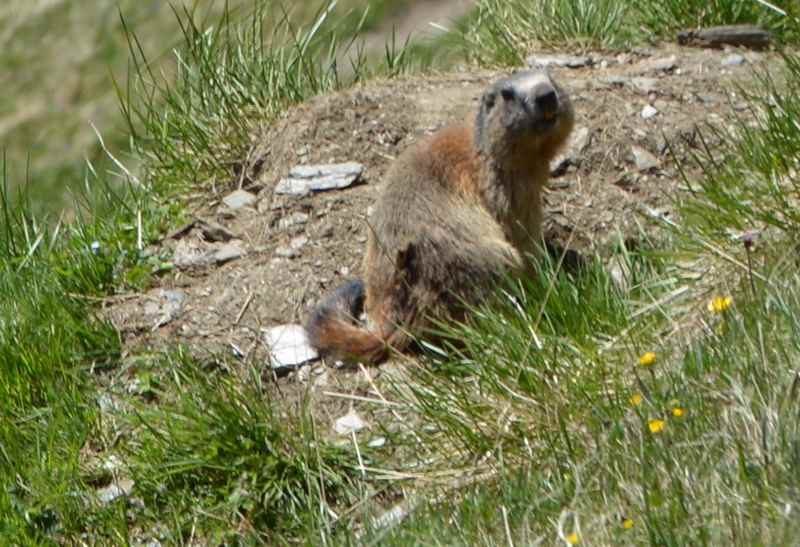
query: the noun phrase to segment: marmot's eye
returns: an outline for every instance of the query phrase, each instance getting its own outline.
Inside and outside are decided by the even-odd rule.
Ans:
[[[494,105],[495,103],[496,95],[495,94],[490,92],[491,93],[487,93],[484,97],[484,102],[487,108],[487,109],[491,109]]]
[[[513,100],[515,97],[515,93],[512,87],[505,87],[501,89],[501,94],[504,99],[508,101]]]

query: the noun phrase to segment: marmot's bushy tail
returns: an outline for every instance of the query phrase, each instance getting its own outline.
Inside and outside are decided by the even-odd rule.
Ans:
[[[323,355],[347,361],[358,361],[371,364],[379,363],[387,358],[390,348],[400,342],[400,338],[405,338],[400,331],[393,328],[382,336],[369,330],[358,324],[358,319],[363,310],[365,293],[363,281],[353,280],[341,286],[312,313],[307,326],[307,331],[311,344]]]

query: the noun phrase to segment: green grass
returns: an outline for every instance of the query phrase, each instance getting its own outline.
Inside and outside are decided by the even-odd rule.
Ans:
[[[575,532],[582,544],[739,545],[791,543],[800,530],[794,511],[798,502],[800,383],[796,365],[800,360],[800,280],[795,263],[798,185],[793,159],[798,155],[798,128],[791,122],[800,111],[800,64],[795,56],[786,57],[785,87],[763,74],[747,96],[759,120],[756,127],[742,119],[724,138],[722,148],[695,158],[704,173],[679,200],[681,222],[666,229],[656,263],[637,290],[620,294],[597,272],[581,279],[545,278],[506,304],[474,313],[475,325],[453,328],[452,338],[467,341],[464,347],[434,358],[432,366],[413,369],[412,381],[398,389],[393,400],[414,405],[426,446],[438,446],[443,459],[431,461],[431,475],[446,469],[459,480],[445,480],[429,495],[440,502],[428,507],[423,501],[403,524],[372,532],[384,544],[404,545],[425,538],[439,538],[439,544],[557,543]],[[663,258],[671,255],[695,266],[695,275],[682,280]],[[732,295],[732,305],[724,311],[706,309],[711,298]],[[662,300],[674,287],[685,289],[683,301]],[[655,364],[641,365],[638,356],[655,351]],[[735,236],[745,230],[757,234],[754,245]]]
[[[332,5],[320,8],[312,22],[305,26],[297,26],[286,12],[280,13],[276,24],[275,9],[270,2],[257,1],[247,18],[248,24],[236,24],[231,12],[223,12],[217,25],[200,26],[189,11],[177,13],[185,43],[172,75],[166,76],[155,70],[149,56],[134,32],[129,33],[132,66],[126,87],[118,85],[123,114],[131,134],[137,157],[144,159],[148,166],[148,175],[156,179],[156,184],[176,190],[208,185],[221,186],[247,183],[257,175],[258,166],[247,163],[257,128],[290,105],[315,95],[336,90],[377,73],[396,75],[405,69],[402,47],[388,48],[383,65],[367,66],[364,56],[355,56],[351,64],[352,74],[345,80],[339,64],[353,48],[353,35],[359,33],[367,18],[354,22],[350,16],[336,20]]]
[[[117,89],[138,170],[125,168],[112,148],[101,167],[90,163],[85,171],[85,187],[73,190],[75,219],[69,223],[35,214],[27,191],[39,182],[37,170],[30,171],[31,183],[21,185],[13,165],[3,162],[5,191],[1,196],[0,343],[0,484],[0,532],[10,544],[36,544],[57,541],[120,544],[145,527],[163,540],[181,544],[200,532],[204,538],[265,540],[299,537],[332,521],[331,513],[317,511],[330,502],[331,508],[353,496],[351,460],[317,433],[303,406],[282,408],[248,380],[216,376],[185,357],[121,360],[120,340],[111,325],[95,314],[95,303],[126,289],[146,286],[161,264],[143,250],[181,219],[182,207],[171,197],[211,177],[230,178],[257,118],[262,123],[290,104],[342,86],[335,64],[339,28],[349,37],[352,23],[333,24],[322,11],[311,26],[298,25],[286,14],[277,28],[267,25],[267,3],[259,1],[243,21],[226,8],[216,20],[177,7],[175,25],[182,31],[175,72],[170,74],[164,59],[148,55],[148,43],[124,15],[121,20],[131,49],[131,78],[118,79]],[[100,502],[97,490],[115,483],[123,472],[137,480],[135,494],[142,504],[128,507],[125,498],[108,504]],[[390,55],[393,73],[403,64]],[[108,462],[125,461],[124,470]]]
[[[87,159],[101,171],[113,167],[99,145],[91,123],[100,131],[115,154],[128,149],[128,131],[119,111],[112,77],[126,87],[130,57],[127,32],[136,32],[154,72],[168,74],[172,63],[172,49],[184,41],[182,29],[168,2],[143,2],[136,0],[102,0],[86,3],[61,0],[33,3],[26,0],[8,0],[0,9],[0,57],[5,70],[0,78],[3,93],[0,99],[0,144],[11,160],[7,168],[13,185],[26,184],[34,207],[41,212],[57,212],[70,205],[69,192],[83,183]],[[405,5],[383,0],[372,0],[366,13],[362,1],[338,0],[332,16],[337,19],[341,40],[349,38],[359,26],[372,27]],[[218,0],[200,3],[183,0],[173,3],[177,11],[192,10],[195,23],[205,31],[227,8],[234,18],[241,18],[266,3],[249,0]],[[312,21],[323,2],[308,1],[282,4],[276,0],[270,2],[270,18],[262,23],[265,36],[275,33],[270,42],[287,37],[283,19],[271,15],[284,13],[294,26],[305,25]]]
[[[477,0],[475,13],[460,25],[459,36],[463,56],[478,64],[490,66],[524,66],[527,53],[534,50],[567,48],[571,51],[578,50],[617,49],[661,40],[674,41],[677,31],[716,25],[749,23],[760,25],[773,32],[779,42],[796,39],[796,25],[791,22],[798,14],[794,3],[786,1],[771,2],[769,7],[757,1],[727,0],[702,1],[664,0],[619,1],[609,0],[543,0],[535,3],[523,0]]]
[[[260,371],[254,368],[241,378],[211,366],[202,366],[180,355],[175,358],[151,364],[144,400],[134,404],[134,413],[120,413],[120,419],[129,422],[134,431],[123,451],[145,506],[139,520],[154,525],[169,523],[171,529],[155,539],[183,545],[194,534],[211,539],[215,542],[247,538],[273,543],[293,537],[300,531],[330,526],[331,517],[322,508],[339,508],[352,502],[357,491],[353,483],[355,474],[350,451],[332,445],[319,435],[303,400],[293,404],[275,395],[270,382],[262,384]],[[146,368],[139,363],[139,378],[144,377]],[[188,388],[186,395],[175,395]]]
[[[800,59],[787,55],[784,74],[761,74],[748,99],[758,124],[742,117],[731,131],[713,127],[723,145],[694,158],[704,175],[684,179],[685,190],[676,197],[679,222],[656,230],[638,248],[614,250],[628,276],[618,283],[598,264],[571,276],[548,262],[538,278],[508,285],[493,304],[476,308],[467,324],[446,326],[448,337],[421,362],[408,360],[402,380],[384,391],[393,404],[359,405],[388,438],[385,448],[368,448],[360,435],[343,442],[331,438],[310,393],[281,394],[257,368],[218,355],[199,360],[182,347],[155,354],[128,351],[99,312],[99,302],[125,291],[149,286],[161,264],[143,250],[179,221],[184,211],[175,196],[252,177],[258,167],[246,164],[254,129],[292,104],[376,75],[398,75],[419,60],[413,50],[392,49],[381,66],[359,64],[347,80],[336,65],[355,28],[377,24],[381,11],[356,19],[316,11],[316,25],[274,17],[264,2],[247,12],[224,11],[216,18],[176,8],[177,57],[164,56],[126,15],[117,29],[130,49],[130,74],[115,75],[131,156],[109,151],[136,170],[111,160],[83,171],[88,189],[77,193],[74,222],[33,215],[28,196],[5,190],[0,210],[0,534],[8,544],[122,544],[155,539],[165,545],[193,543],[424,544],[559,544],[576,534],[581,544],[790,544],[797,535],[799,449],[800,278],[796,272],[798,180],[794,159],[800,151]],[[464,28],[476,61],[486,64],[519,64],[526,45],[571,43],[578,47],[615,47],[664,35],[684,25],[757,20],[777,30],[782,38],[794,36],[791,24],[747,3],[728,3],[712,13],[693,3],[667,3],[661,19],[642,22],[636,13],[657,4],[583,2],[495,3],[485,0]],[[103,504],[97,491],[126,479],[134,480],[130,497]],[[407,519],[381,527],[374,518],[405,498]],[[733,306],[718,314],[705,308],[714,295],[732,295]],[[4,188],[19,187],[24,168],[8,166]],[[657,356],[653,365],[640,365],[639,357],[652,350]],[[745,232],[758,234],[752,247],[737,236]]]

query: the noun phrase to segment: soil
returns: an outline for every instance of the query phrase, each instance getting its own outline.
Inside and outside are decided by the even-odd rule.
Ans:
[[[128,352],[184,345],[199,357],[228,356],[269,367],[262,329],[281,324],[303,323],[317,301],[347,279],[358,275],[368,231],[368,210],[383,186],[383,176],[391,162],[411,144],[447,124],[464,120],[475,112],[480,93],[502,73],[477,70],[469,73],[447,74],[371,82],[351,90],[314,99],[293,108],[255,137],[249,160],[260,168],[243,186],[258,197],[253,205],[230,211],[220,200],[237,187],[238,179],[225,190],[205,196],[195,213],[198,218],[219,223],[233,234],[244,255],[224,264],[173,270],[158,277],[147,292],[113,300],[103,311],[119,331]],[[739,52],[748,62],[734,66],[722,66],[728,52],[668,46],[619,54],[594,53],[591,67],[550,69],[554,77],[570,93],[577,113],[576,133],[586,136],[582,146],[573,148],[545,195],[546,234],[565,245],[605,257],[618,237],[637,238],[648,223],[647,208],[670,216],[672,199],[681,191],[681,180],[670,152],[685,166],[694,147],[702,146],[697,136],[698,124],[728,124],[734,110],[742,110],[735,85],[752,79],[752,67],[778,59],[770,53]],[[294,165],[344,162],[359,161],[366,167],[361,182],[347,189],[324,192],[301,198],[273,195],[274,187]],[[150,251],[167,257],[218,248],[224,243],[206,241],[201,229],[194,228],[165,240]],[[641,170],[634,165],[633,147],[649,152],[656,164]],[[308,239],[293,258],[279,256],[281,249],[300,236]],[[307,368],[280,380],[289,383],[309,379]],[[675,68],[659,71],[656,60],[675,56]],[[659,113],[645,120],[640,113],[651,104]],[[339,371],[319,371],[324,383]],[[173,291],[178,291],[184,299],[176,306]]]

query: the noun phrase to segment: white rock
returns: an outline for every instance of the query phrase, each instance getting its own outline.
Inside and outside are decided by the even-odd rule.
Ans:
[[[274,191],[277,194],[299,196],[304,196],[310,193],[345,188],[357,181],[363,172],[365,166],[356,162],[346,162],[346,163],[303,166],[296,166],[291,169],[288,177],[279,181]]]
[[[643,93],[646,94],[654,93],[658,91],[658,81],[656,78],[640,77],[635,77],[630,80],[631,85],[634,89]]]
[[[551,66],[574,68],[579,68],[592,64],[592,60],[589,56],[556,55],[542,54],[529,56],[526,61],[529,66],[535,68],[545,68]]]
[[[310,190],[315,192],[346,188],[354,183],[357,179],[359,175],[340,175],[326,175],[308,179],[308,186]]]
[[[279,220],[277,225],[279,229],[285,229],[300,225],[306,224],[309,219],[309,215],[301,212],[297,212],[290,215],[284,217]]]
[[[308,240],[307,236],[299,236],[292,239],[289,246],[293,249],[298,251],[307,244]]]
[[[677,68],[677,55],[672,55],[667,57],[649,60],[641,64],[641,72],[666,72],[671,71]]]
[[[384,437],[377,437],[372,439],[367,443],[370,448],[378,448],[383,447],[386,443],[386,438]]]
[[[275,194],[296,196],[300,197],[309,194],[311,191],[307,180],[303,179],[297,179],[287,178],[279,181],[274,190]]]
[[[295,367],[317,359],[319,356],[316,350],[310,346],[306,330],[300,325],[289,324],[271,328],[264,331],[265,341],[270,351],[271,366],[276,369],[288,367]]]
[[[362,164],[355,162],[344,162],[346,163],[313,165],[309,166],[295,166],[290,170],[289,177],[297,179],[306,179],[331,176],[360,176],[365,168]]]
[[[244,190],[237,190],[227,195],[222,201],[225,205],[234,210],[247,206],[252,205],[257,199],[255,195]]]
[[[275,254],[277,257],[286,258],[297,258],[300,254],[299,250],[291,247],[281,246],[275,249]]]
[[[644,148],[635,145],[631,147],[631,158],[636,166],[637,169],[641,171],[647,171],[659,166],[659,162],[656,157]]]
[[[128,496],[131,492],[134,485],[134,481],[127,479],[122,479],[111,484],[106,487],[97,490],[97,496],[101,503],[108,504],[121,497]]]
[[[340,435],[348,435],[352,433],[357,432],[368,426],[352,408],[346,415],[336,420],[334,427],[335,432]]]
[[[650,105],[646,105],[641,112],[640,115],[643,119],[648,119],[652,118],[658,114],[658,110],[654,108],[654,107]]]
[[[721,63],[722,66],[736,66],[744,64],[746,62],[746,58],[739,54],[734,53],[726,56],[722,58]]]

